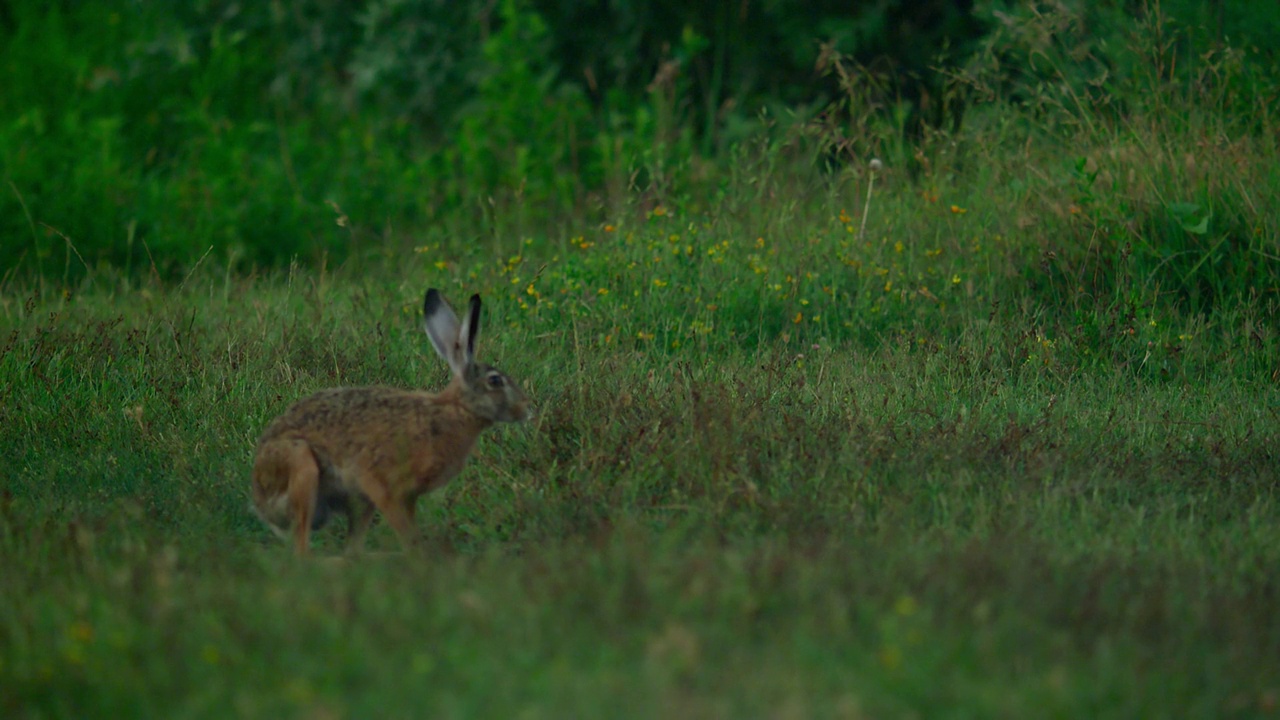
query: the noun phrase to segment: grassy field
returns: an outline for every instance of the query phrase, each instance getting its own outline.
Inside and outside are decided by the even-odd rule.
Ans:
[[[3,717],[1264,717],[1280,715],[1280,275],[1280,155],[1271,93],[1243,111],[1229,79],[1208,72],[1196,82],[1135,96],[1122,118],[1061,105],[970,110],[963,130],[893,156],[876,171],[862,158],[814,171],[812,133],[779,130],[717,162],[644,169],[650,182],[550,226],[502,203],[444,226],[395,225],[307,191],[307,206],[330,208],[317,247],[351,245],[343,263],[255,269],[219,247],[188,268],[83,263],[73,238],[21,214],[40,277],[9,270],[0,278],[0,709]],[[317,534],[317,558],[300,562],[248,512],[249,472],[257,434],[292,401],[324,387],[369,384],[440,388],[449,378],[418,326],[423,291],[435,285],[458,303],[473,291],[487,298],[479,354],[521,381],[540,411],[532,424],[490,430],[460,478],[419,504],[426,556],[405,557],[385,524],[374,525],[364,558],[340,558],[341,521]],[[211,208],[210,226],[235,228],[246,219]],[[252,194],[227,181],[220,194]]]
[[[1153,289],[1141,256],[1072,255],[1074,214],[1018,229],[1019,216],[1052,201],[1047,188],[1019,201],[999,184],[926,191],[883,171],[861,228],[868,174],[775,189],[759,168],[720,204],[638,205],[614,223],[559,237],[481,237],[466,251],[423,246],[373,262],[245,276],[202,265],[180,283],[135,282],[100,270],[77,288],[13,281],[5,288],[0,431],[6,472],[0,541],[0,695],[6,717],[136,716],[566,716],[1256,716],[1276,713],[1280,697],[1280,506],[1278,502],[1275,289],[1201,273],[1218,306],[1190,313],[1188,288]],[[424,560],[403,558],[389,529],[375,525],[366,560],[297,562],[247,511],[248,472],[256,434],[293,399],[325,386],[372,383],[439,388],[448,377],[416,325],[422,290],[483,291],[490,301],[480,352],[523,381],[541,409],[536,423],[490,432],[459,480],[423,502],[420,523],[432,549]],[[1271,216],[1257,214],[1249,238],[1275,246]],[[319,534],[321,557],[337,552],[341,525]],[[1272,174],[1272,155],[1248,166]]]

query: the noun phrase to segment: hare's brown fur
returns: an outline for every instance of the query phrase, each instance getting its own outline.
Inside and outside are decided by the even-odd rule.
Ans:
[[[262,519],[282,535],[291,529],[296,552],[307,553],[310,531],[324,524],[332,512],[339,511],[347,515],[349,527],[348,549],[359,550],[375,510],[381,512],[407,549],[416,545],[415,506],[420,495],[442,487],[461,470],[479,434],[496,421],[520,421],[529,414],[528,402],[515,384],[491,366],[474,364],[468,352],[465,364],[456,365],[454,381],[437,394],[384,387],[339,388],[320,391],[295,403],[268,426],[259,440],[252,475],[253,506]],[[505,381],[491,385],[495,374]],[[478,323],[478,298],[473,311]]]

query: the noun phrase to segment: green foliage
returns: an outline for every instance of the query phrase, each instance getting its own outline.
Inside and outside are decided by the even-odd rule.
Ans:
[[[612,65],[583,74],[582,58],[600,58],[601,34],[554,6],[391,0],[370,4],[354,15],[339,3],[306,0],[284,4],[199,3],[181,6],[102,2],[63,5],[14,3],[2,42],[6,121],[0,132],[7,184],[0,206],[4,266],[72,281],[106,263],[175,278],[206,255],[256,264],[360,255],[372,238],[353,238],[333,226],[334,215],[384,218],[378,243],[437,224],[458,224],[494,199],[521,211],[522,221],[499,229],[486,219],[456,228],[468,235],[557,227],[559,217],[603,200],[616,208],[633,180],[662,186],[698,147],[709,156],[748,134],[759,105],[801,99],[817,36],[837,29],[776,22],[789,14],[771,6],[740,21],[732,13],[672,5],[665,10],[685,19],[668,27],[663,14],[620,7],[608,18],[625,31],[609,50]],[[779,43],[740,43],[757,31],[780,29]]]
[[[0,195],[0,260],[9,271],[74,281],[107,265],[174,279],[207,256],[241,267],[369,256],[423,240],[555,233],[582,211],[617,216],[636,188],[658,202],[716,191],[746,148],[762,138],[797,164],[814,159],[813,145],[842,161],[876,155],[920,171],[938,143],[954,137],[966,97],[987,100],[968,112],[975,135],[1009,130],[1009,116],[1033,123],[1039,133],[1087,133],[1101,144],[1112,126],[1133,113],[1164,114],[1188,101],[1231,121],[1216,130],[1267,137],[1273,69],[1255,62],[1264,50],[1207,44],[1214,25],[1199,11],[1176,9],[1182,20],[1152,10],[1131,21],[1122,8],[1099,4],[1076,14],[1063,7],[888,3],[849,15],[842,4],[795,14],[788,3],[748,4],[741,14],[724,5],[590,6],[549,3],[447,3],[436,0],[383,0],[354,13],[337,3],[301,0],[286,4],[200,3],[180,6],[128,3],[12,4],[0,42],[4,93],[0,145],[7,181]],[[1251,29],[1246,42],[1266,38],[1267,10],[1232,10],[1218,15],[1219,25]],[[362,235],[334,221],[361,218]],[[946,130],[940,139],[922,133],[929,124]],[[822,107],[822,122],[805,124]]]
[[[1272,65],[1280,58],[1276,54],[1280,41],[1280,7],[1269,3],[1255,3],[1199,2],[1195,0],[1163,0],[1158,4],[1152,4],[1147,11],[1175,21],[1179,27],[1191,30],[1180,34],[1179,41],[1186,44],[1192,55],[1198,55],[1215,48],[1234,47],[1258,54]]]
[[[545,66],[547,29],[540,16],[524,8],[519,0],[505,0],[499,7],[499,29],[483,42],[484,67],[470,107],[462,110],[455,145],[445,153],[459,180],[456,185],[458,196],[467,199],[482,192],[495,192],[500,188],[514,193],[516,203],[502,210],[523,214],[530,208],[572,208],[588,186],[599,186],[599,176],[583,178],[578,158],[591,149],[582,142],[589,136],[590,124],[586,102],[574,86],[556,83],[554,69]]]
[[[704,3],[583,3],[566,0],[541,0],[536,4],[554,29],[556,56],[562,58],[567,80],[578,82],[585,78],[593,95],[607,103],[612,90],[634,98],[674,80],[685,84],[680,94],[682,121],[699,134],[701,153],[711,155],[745,139],[743,119],[752,119],[762,110],[801,112],[828,104],[840,90],[821,75],[824,58],[834,51],[857,59],[866,72],[884,76],[886,95],[918,107],[931,103],[924,97],[937,91],[930,69],[936,66],[953,67],[963,60],[985,29],[971,11],[971,0],[891,1],[872,3],[774,1],[753,3],[714,2]],[[938,108],[932,107],[923,112],[934,116]],[[931,117],[933,123],[951,118]]]

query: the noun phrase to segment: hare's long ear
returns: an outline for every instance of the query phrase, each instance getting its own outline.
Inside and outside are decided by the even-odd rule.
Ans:
[[[462,349],[464,362],[470,367],[474,362],[476,340],[480,330],[480,319],[482,303],[479,294],[474,294],[470,297],[468,312],[458,336],[458,346]]]
[[[437,353],[445,360],[455,374],[461,376],[466,366],[462,350],[459,322],[455,313],[438,289],[432,288],[427,291],[424,301],[423,312],[424,329]]]

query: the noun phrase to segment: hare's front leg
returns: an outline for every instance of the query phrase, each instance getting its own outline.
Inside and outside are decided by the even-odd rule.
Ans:
[[[347,503],[348,534],[346,551],[350,556],[362,552],[365,540],[365,536],[374,516],[375,508],[370,500],[359,494],[353,494]]]
[[[406,552],[411,552],[418,547],[420,538],[415,523],[416,504],[417,494],[406,495],[396,490],[381,473],[367,473],[359,479],[359,487],[365,497],[381,513],[398,537]]]
[[[406,553],[412,553],[418,549],[421,538],[416,525],[416,495],[407,499],[398,497],[389,499],[378,508],[397,535]]]

